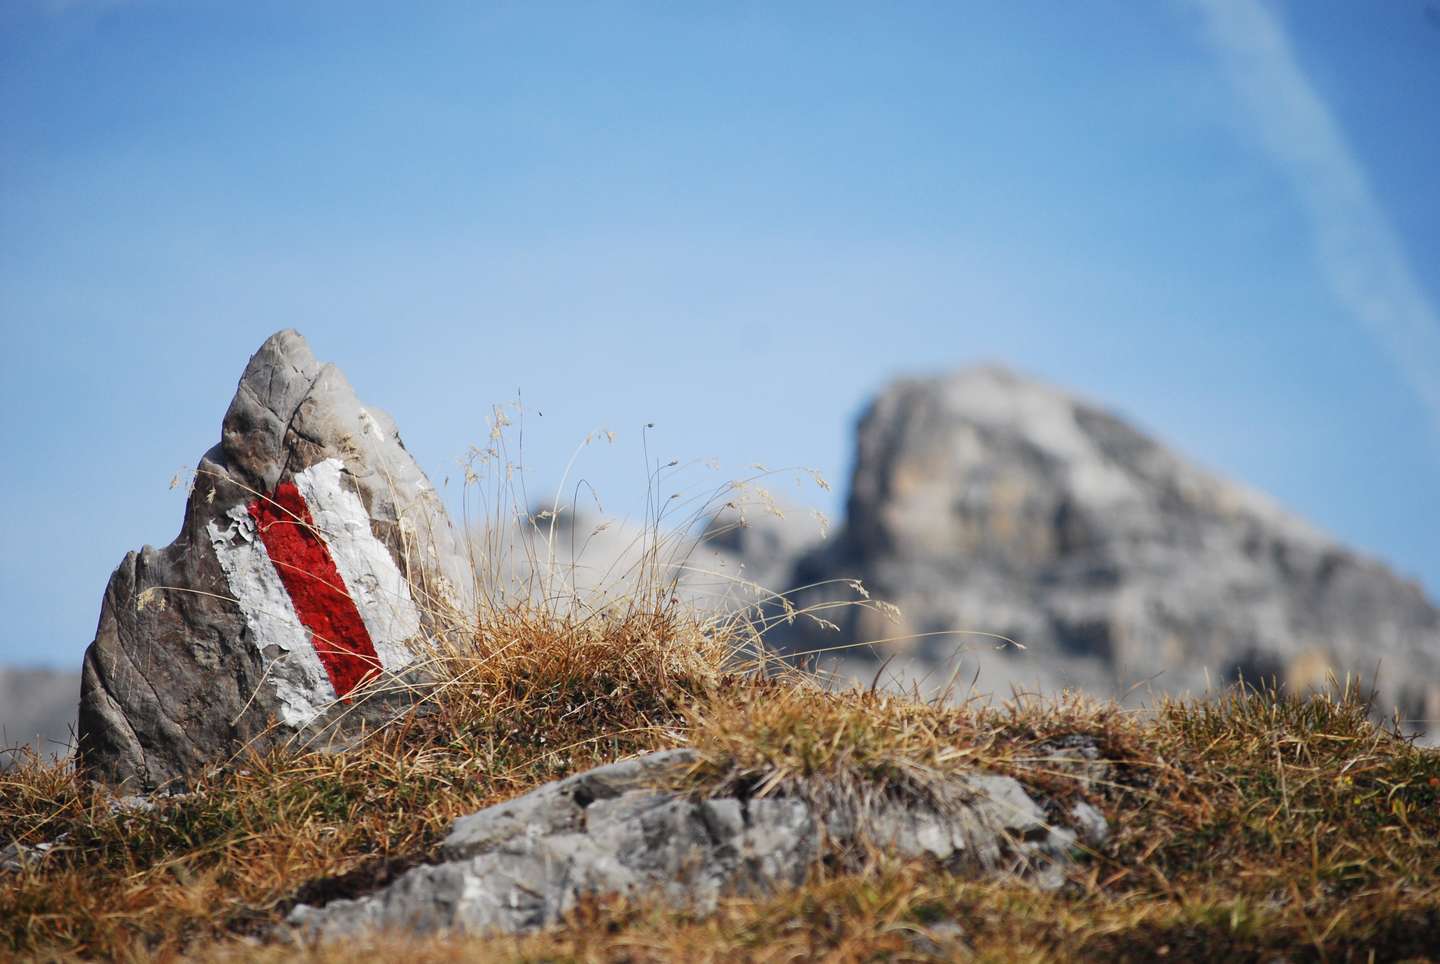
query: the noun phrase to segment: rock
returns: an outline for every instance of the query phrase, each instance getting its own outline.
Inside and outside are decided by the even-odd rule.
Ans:
[[[897,636],[911,639],[878,647],[863,664],[854,650],[845,672],[869,683],[878,662],[897,656],[886,672],[935,687],[945,684],[959,653],[961,686],[979,672],[978,691],[1008,695],[1009,686],[1052,691],[1065,687],[1137,699],[1164,693],[1200,695],[1243,675],[1251,683],[1274,677],[1295,691],[1324,686],[1328,673],[1376,686],[1376,714],[1420,720],[1440,718],[1440,613],[1417,585],[1345,547],[1251,490],[1201,471],[1103,408],[1002,369],[984,366],[941,378],[899,380],[878,396],[861,420],[845,529],[831,544],[799,561],[792,583],[835,578],[860,578],[873,595],[900,605],[904,619],[895,626],[862,609],[835,610],[844,632],[788,640],[790,649]],[[955,635],[957,629],[1001,634],[1023,644],[1024,650],[983,637]]]
[[[141,794],[132,794],[110,799],[107,803],[107,808],[112,815],[135,813],[148,813],[156,811],[157,805],[151,797]],[[187,796],[186,794],[178,794],[168,797],[172,799]]]
[[[1038,763],[1050,772],[1064,775],[1074,780],[1079,788],[1087,792],[1101,788],[1111,779],[1111,765],[1103,756],[1095,738],[1087,734],[1072,734],[1037,744],[1030,759]]]
[[[63,835],[55,840],[32,845],[23,844],[19,842],[12,842],[0,850],[0,872],[17,872],[38,864],[51,852],[62,845],[68,835]]]
[[[634,788],[655,785],[667,775],[694,762],[696,754],[687,750],[673,750],[654,753],[596,768],[540,787],[516,799],[458,819],[441,845],[441,855],[450,860],[463,859],[494,848],[509,839],[530,834],[533,827],[544,827],[548,832],[575,831],[583,825],[585,809],[597,800],[611,800]]]
[[[1072,804],[1067,813],[1070,823],[1081,841],[1092,847],[1102,846],[1109,838],[1109,824],[1105,817],[1097,808],[1082,799]]]
[[[737,591],[737,586],[752,585],[771,592],[784,592],[795,587],[788,582],[796,560],[822,543],[824,534],[819,521],[810,513],[795,507],[757,500],[737,508],[725,507],[710,520],[695,553],[699,560],[698,565],[711,573],[736,580],[736,585],[730,587],[732,597],[754,598],[755,594]]]
[[[498,561],[498,585],[526,584],[535,577],[535,569],[550,576],[542,581],[546,599],[579,599],[587,609],[607,599],[623,601],[647,581],[663,580],[684,603],[706,612],[726,612],[758,604],[772,592],[784,591],[796,557],[822,541],[821,522],[810,512],[779,504],[772,498],[736,496],[733,507],[726,506],[709,518],[701,533],[664,534],[657,552],[653,529],[627,520],[603,517],[567,506],[556,511],[538,504],[515,526],[481,528],[473,537],[477,555]]]
[[[28,743],[41,757],[68,756],[73,742],[77,702],[80,686],[80,674],[73,670],[54,670],[35,668],[0,668],[0,767],[6,766],[15,756],[11,749]]]
[[[953,920],[943,920],[925,927],[908,929],[904,935],[917,955],[926,960],[961,960],[969,956],[963,943],[965,932],[963,927]]]
[[[547,785],[514,800],[459,819],[440,849],[442,863],[412,869],[386,888],[368,896],[294,908],[288,921],[311,938],[350,938],[359,930],[404,928],[424,932],[444,930],[521,932],[554,923],[586,896],[647,895],[701,911],[712,910],[723,894],[754,894],[801,883],[819,858],[875,847],[907,857],[932,859],[957,872],[1024,874],[1047,886],[1058,886],[1076,838],[1069,830],[1047,826],[1042,810],[1012,778],[980,773],[957,776],[930,807],[886,798],[863,814],[834,807],[818,813],[806,801],[794,798],[704,799],[662,788],[667,774],[677,773],[695,760],[691,750],[672,750],[614,764]]]
[[[411,659],[408,643],[433,625],[433,614],[446,605],[464,606],[469,588],[467,558],[433,489],[402,443],[390,417],[361,403],[338,368],[318,362],[299,333],[284,330],[268,339],[250,361],[222,423],[221,441],[199,460],[180,533],[168,547],[129,553],[112,576],[103,601],[97,633],[85,656],[79,717],[80,763],[95,778],[140,789],[162,785],[251,746],[262,749],[280,740],[313,737],[370,717],[350,702],[361,683],[404,672]]]

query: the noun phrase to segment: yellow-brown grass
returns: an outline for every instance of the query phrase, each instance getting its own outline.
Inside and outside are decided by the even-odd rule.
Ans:
[[[109,791],[82,781],[70,766],[30,758],[0,776],[0,841],[56,845],[17,871],[0,871],[0,956],[25,959],[408,960],[1123,960],[1422,959],[1440,953],[1440,758],[1371,723],[1361,701],[1239,690],[1211,703],[1174,702],[1141,714],[1082,699],[953,705],[855,689],[836,693],[794,670],[761,665],[754,627],[741,618],[697,614],[676,600],[659,565],[657,539],[636,589],[599,606],[563,596],[548,579],[511,596],[482,583],[478,614],[454,614],[427,649],[418,710],[342,752],[301,752],[293,747],[241,758],[194,779],[180,796],[156,798],[153,810],[115,809]],[[685,744],[700,752],[688,785],[692,793],[797,794],[824,804],[828,794],[923,794],[945,775],[973,768],[1011,774],[1049,801],[1052,818],[1081,797],[1105,813],[1114,831],[1104,846],[1082,853],[1062,891],[1046,894],[1020,882],[957,879],[937,867],[876,857],[864,867],[816,868],[807,886],[758,898],[730,900],[704,918],[640,899],[589,902],[553,931],[521,937],[369,936],[322,948],[260,941],[295,903],[363,893],[428,859],[453,819],[578,770],[650,750]],[[1101,780],[1088,780],[1055,741],[1087,736],[1112,764]]]
[[[1338,960],[1432,955],[1440,906],[1440,757],[1375,727],[1357,702],[1237,692],[1214,704],[1171,703],[1147,718],[1093,702],[1022,702],[998,709],[936,705],[866,691],[828,692],[795,676],[768,678],[727,668],[724,649],[676,614],[653,613],[620,623],[581,626],[518,610],[504,614],[466,675],[434,693],[430,709],[341,754],[276,754],[207,776],[151,812],[111,812],[106,795],[61,766],[30,761],[0,781],[0,818],[14,838],[32,843],[64,836],[59,846],[21,871],[0,876],[0,947],[19,957],[351,959],[361,950],[416,959],[861,959],[964,956],[979,959],[1247,959],[1271,955]],[[938,774],[975,767],[1010,773],[1053,799],[1086,798],[1112,819],[1111,842],[1080,859],[1065,890],[1047,895],[1022,884],[954,879],[937,868],[883,861],[841,875],[822,870],[801,890],[728,903],[705,919],[642,901],[592,903],[555,931],[517,939],[370,937],[365,944],[309,949],[254,941],[295,902],[363,892],[427,857],[454,817],[576,770],[648,749],[691,744],[702,753],[695,777],[700,792],[802,793],[837,784],[912,790]],[[1087,784],[1051,748],[1056,737],[1089,734],[1114,763],[1106,780]]]

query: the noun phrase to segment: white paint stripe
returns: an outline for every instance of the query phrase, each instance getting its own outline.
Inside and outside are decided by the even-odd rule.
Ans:
[[[415,659],[407,643],[421,632],[421,620],[405,579],[385,545],[373,535],[370,518],[357,493],[342,484],[343,462],[332,457],[295,474],[294,481],[362,619],[384,669],[396,673]]]
[[[336,699],[335,691],[312,643],[310,632],[302,625],[248,511],[243,503],[225,513],[232,523],[223,532],[213,521],[207,525],[208,533],[233,595],[237,598],[254,644],[259,648],[266,667],[266,678],[274,685],[283,723],[298,728],[307,724]]]

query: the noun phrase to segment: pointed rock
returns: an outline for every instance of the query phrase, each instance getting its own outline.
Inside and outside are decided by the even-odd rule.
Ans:
[[[246,745],[262,748],[299,735],[307,739],[365,719],[379,702],[359,699],[369,682],[408,673],[414,658],[411,645],[446,607],[464,608],[470,585],[468,561],[442,504],[384,412],[362,405],[338,367],[317,361],[301,334],[287,330],[270,337],[249,361],[223,422],[220,442],[199,461],[180,533],[168,547],[129,553],[112,576],[103,600],[97,633],[85,656],[79,717],[79,755],[82,768],[96,778],[137,788],[152,788],[228,758]]]

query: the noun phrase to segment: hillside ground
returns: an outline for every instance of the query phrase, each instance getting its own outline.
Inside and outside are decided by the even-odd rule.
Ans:
[[[411,710],[346,751],[244,753],[137,807],[62,763],[29,755],[0,776],[0,851],[13,842],[28,849],[18,869],[0,870],[0,956],[26,960],[225,961],[679,960],[1294,961],[1440,960],[1440,756],[1373,722],[1361,693],[1296,696],[1242,686],[1207,702],[1165,702],[1141,712],[1080,698],[1014,698],[1000,705],[845,688],[766,657],[762,634],[777,620],[827,617],[825,612],[797,613],[782,595],[715,616],[680,599],[675,579],[689,555],[656,533],[686,534],[721,507],[739,506],[748,482],[725,487],[676,527],[666,517],[686,502],[652,497],[634,579],[579,596],[547,552],[515,551],[507,524],[479,529],[475,612],[430,611],[431,635]],[[360,935],[342,944],[303,946],[276,929],[294,905],[363,894],[432,858],[454,819],[566,775],[643,752],[680,746],[699,751],[687,792],[808,795],[817,800],[848,792],[923,792],[925,782],[975,768],[1014,776],[1057,814],[1081,798],[1104,813],[1112,830],[1103,844],[1080,851],[1063,888],[1046,892],[1020,880],[978,880],[878,854],[813,868],[804,887],[727,901],[708,916],[643,900],[593,900],[553,929],[521,937]],[[507,417],[497,408],[491,442],[468,471],[486,519],[517,519],[554,540],[555,511],[526,517],[504,445]],[[1081,738],[1110,763],[1100,776],[1058,749]],[[855,604],[886,612],[855,583]]]
[[[1380,960],[1440,958],[1440,757],[1372,723],[1361,700],[1239,689],[1210,702],[1171,702],[1142,714],[1084,700],[1014,700],[998,708],[924,701],[860,689],[834,691],[795,671],[760,672],[740,658],[733,625],[709,622],[658,595],[604,615],[569,616],[523,604],[498,609],[434,659],[443,681],[425,692],[422,707],[352,750],[326,754],[283,751],[237,759],[144,809],[116,807],[111,792],[83,781],[70,766],[31,759],[0,777],[0,840],[56,845],[0,876],[0,955],[23,959],[218,960],[594,960]],[[293,904],[366,892],[430,857],[453,819],[561,776],[640,752],[680,745],[700,750],[693,790],[743,785],[778,794],[874,782],[893,785],[975,767],[1009,774],[1053,801],[1084,797],[1106,814],[1113,831],[1105,845],[1082,853],[1061,890],[1045,893],[1023,882],[956,878],[932,866],[875,857],[858,867],[816,867],[805,887],[727,903],[708,917],[645,902],[592,902],[554,930],[522,937],[415,937],[391,933],[320,948],[264,939]],[[1075,734],[1090,736],[1112,764],[1104,780],[1083,781],[1046,747]]]

